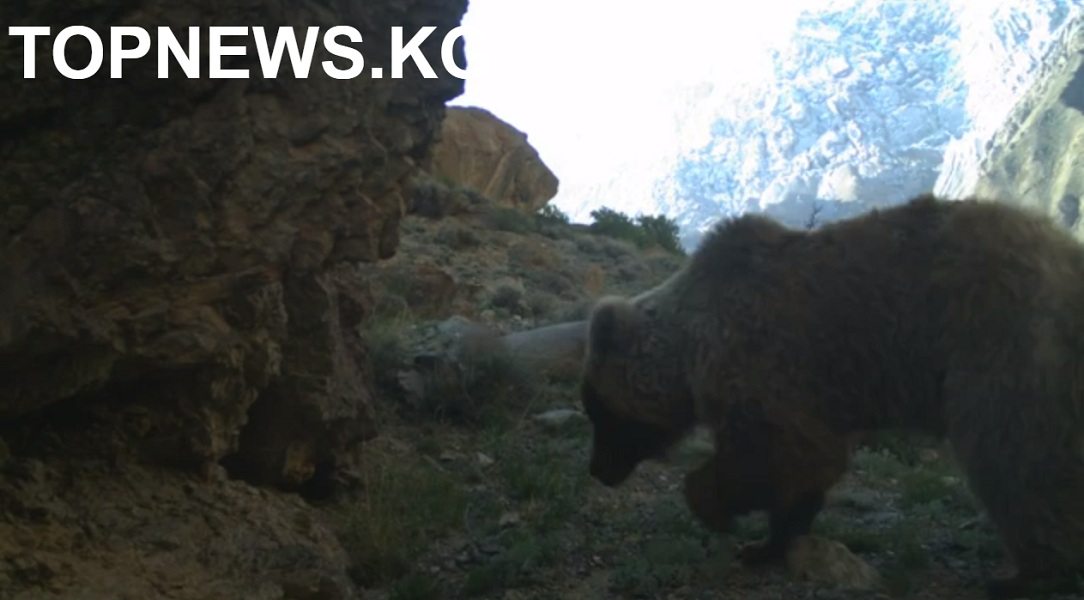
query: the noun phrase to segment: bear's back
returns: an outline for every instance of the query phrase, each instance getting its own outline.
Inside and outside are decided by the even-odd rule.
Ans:
[[[701,347],[716,348],[715,374],[702,373],[706,381],[715,380],[739,395],[766,394],[765,381],[784,378],[807,391],[813,403],[832,406],[836,417],[855,420],[843,426],[872,426],[879,421],[938,427],[928,420],[939,411],[939,373],[944,371],[957,342],[987,347],[1026,334],[1036,311],[1047,310],[1057,322],[1084,337],[1081,246],[1047,220],[1005,205],[975,201],[940,201],[925,195],[904,204],[825,225],[814,231],[793,230],[760,216],[733,219],[719,225],[696,252],[675,288],[693,299],[686,304],[690,314],[710,314],[714,319],[697,319],[697,323],[713,323],[717,329],[690,331]],[[1059,278],[1075,274],[1068,284]]]

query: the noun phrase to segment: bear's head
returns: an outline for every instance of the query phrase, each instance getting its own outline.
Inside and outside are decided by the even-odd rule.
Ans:
[[[604,298],[597,303],[589,319],[586,357],[580,391],[583,407],[592,424],[593,432],[590,474],[606,486],[614,487],[624,482],[642,461],[662,458],[693,426],[693,408],[684,373],[678,332],[669,327],[668,319],[647,300],[636,299]]]

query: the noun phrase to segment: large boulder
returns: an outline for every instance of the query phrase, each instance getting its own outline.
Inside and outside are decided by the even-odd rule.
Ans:
[[[429,169],[434,176],[449,183],[472,188],[486,197],[502,205],[534,213],[555,196],[558,190],[558,179],[544,163],[536,150],[529,143],[526,134],[484,109],[476,107],[449,107],[442,128],[440,141],[435,145]]]

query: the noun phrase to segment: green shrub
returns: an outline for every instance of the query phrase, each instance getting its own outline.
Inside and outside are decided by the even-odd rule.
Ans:
[[[663,215],[638,215],[634,219],[619,211],[604,207],[590,212],[593,220],[589,228],[594,233],[628,241],[640,247],[656,246],[677,254],[685,254],[679,238],[679,227],[675,221]]]
[[[568,215],[555,206],[550,204],[546,204],[537,211],[536,215],[539,220],[543,222],[553,222],[562,224],[566,224],[570,223],[570,219]]]
[[[662,214],[653,216],[646,216],[642,215],[637,217],[637,223],[649,241],[668,251],[679,254],[684,253],[679,236],[680,231],[676,222]]]
[[[606,207],[602,207],[589,213],[594,221],[590,224],[590,230],[595,233],[607,236],[630,241],[639,245],[645,241],[643,233],[629,216],[623,213]]]

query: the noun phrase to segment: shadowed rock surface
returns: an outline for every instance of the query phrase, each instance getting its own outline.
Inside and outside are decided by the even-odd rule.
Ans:
[[[37,79],[23,79],[22,38],[0,39],[0,279],[0,433],[9,449],[0,506],[0,589],[22,584],[47,596],[78,588],[89,599],[127,589],[136,597],[349,597],[339,545],[318,523],[302,526],[305,508],[288,497],[223,481],[222,465],[236,478],[309,493],[326,493],[360,442],[376,435],[370,395],[372,371],[357,328],[372,312],[371,290],[357,267],[395,254],[407,180],[425,164],[449,99],[461,93],[463,82],[447,74],[440,59],[440,40],[461,20],[466,1],[384,0],[378,3],[208,2],[116,1],[11,3],[0,6],[0,22],[10,25],[79,24],[93,27],[107,42],[109,25],[169,26],[187,48],[187,26],[201,26],[201,78],[185,79],[174,61],[170,80],[157,80],[154,47],[145,59],[125,63],[123,79],[110,79],[108,55],[99,74],[87,80],[65,80],[52,66],[51,39],[37,42]],[[285,56],[276,79],[263,79],[252,36],[227,38],[226,44],[247,45],[247,56],[224,58],[226,68],[249,68],[250,79],[209,79],[207,24],[265,26],[271,39],[279,27],[354,26],[363,34],[366,65],[390,69],[391,28],[402,25],[407,40],[422,26],[438,26],[421,47],[439,78],[425,80],[410,61],[402,78],[334,80],[324,74],[320,61],[333,59],[318,42],[307,79],[296,78]],[[186,581],[164,582],[170,564],[206,568]],[[66,47],[70,65],[85,66],[89,47],[76,41]],[[146,528],[151,521],[172,527],[159,510],[175,515],[177,526],[154,540]],[[200,524],[211,506],[236,516]],[[267,572],[310,570],[287,583]],[[184,472],[220,482],[207,489]],[[30,470],[26,486],[10,470]],[[106,462],[78,466],[67,457]],[[245,594],[243,581],[262,582]],[[64,554],[94,557],[72,562]],[[104,573],[101,586],[85,584]],[[26,540],[50,539],[37,548]],[[460,41],[456,61],[465,65]],[[101,535],[86,534],[90,522]]]
[[[352,346],[355,326],[366,316],[369,300],[363,282],[353,275],[350,263],[375,261],[395,253],[403,202],[401,184],[426,154],[443,114],[443,103],[461,90],[462,82],[449,76],[423,81],[409,66],[407,79],[335,81],[316,70],[325,53],[318,50],[309,79],[293,79],[286,61],[277,80],[154,80],[153,61],[130,65],[124,80],[63,81],[55,74],[44,46],[38,53],[39,80],[24,80],[10,67],[22,64],[19,48],[5,48],[19,59],[5,62],[4,85],[16,99],[3,107],[5,157],[0,174],[6,205],[0,221],[0,277],[8,283],[0,300],[0,354],[6,388],[0,403],[0,417],[19,417],[57,402],[113,386],[134,400],[155,396],[149,408],[159,426],[175,432],[179,446],[162,449],[164,458],[192,464],[218,460],[237,449],[238,430],[252,404],[289,395],[305,408],[299,430],[332,429],[343,419],[362,437],[371,433],[363,374],[364,354]],[[90,19],[65,4],[45,4],[24,15],[8,7],[4,23],[117,22],[148,27],[168,22],[177,32],[206,20],[274,26],[290,23],[355,24],[364,32],[368,64],[381,64],[391,25],[456,24],[465,4],[402,1],[364,10],[355,3],[333,3],[324,13],[285,2],[224,8],[212,3],[121,5]],[[308,478],[285,464],[293,440],[286,434],[279,456],[240,450],[249,470],[265,472],[267,480],[299,483]],[[257,69],[254,47],[228,67]],[[426,48],[439,68],[439,37]],[[311,464],[330,457],[328,453],[309,450]]]

